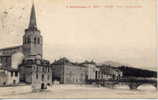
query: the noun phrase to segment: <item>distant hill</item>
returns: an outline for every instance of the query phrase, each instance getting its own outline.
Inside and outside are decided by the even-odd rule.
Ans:
[[[99,64],[101,64],[110,65],[115,67],[122,66],[129,66],[126,64],[122,64],[118,62],[112,61],[108,60],[110,61],[105,61]]]
[[[119,69],[123,72],[123,76],[126,77],[150,77],[148,78],[155,77],[156,79],[157,75],[157,72],[155,71],[148,70],[144,69],[136,68],[125,66],[121,66],[117,68]]]
[[[133,68],[135,68],[142,69],[142,68],[146,70],[150,70],[154,71],[157,70],[156,67],[151,66],[153,67],[147,67],[143,66],[145,67],[133,66],[129,64],[122,63],[115,61],[108,60],[110,61],[105,61],[101,63],[97,63],[100,65],[110,65],[114,67],[125,66],[129,66]]]

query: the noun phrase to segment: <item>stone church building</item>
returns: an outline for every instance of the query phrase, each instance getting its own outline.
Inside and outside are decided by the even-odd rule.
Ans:
[[[33,55],[40,55],[42,58],[43,53],[42,55],[43,49],[42,51],[43,47],[43,41],[42,37],[40,33],[40,30],[38,30],[36,22],[36,19],[35,8],[33,4],[32,6],[30,20],[29,24],[27,29],[25,29],[25,33],[23,37],[23,41],[22,45],[6,48],[0,49],[0,63],[2,63],[2,66],[5,67],[13,67],[11,66],[12,62],[12,55],[16,53],[20,53],[24,55],[25,58]]]
[[[37,26],[36,19],[36,14],[34,5],[33,3],[31,10],[31,12],[29,24],[27,29],[25,29],[25,33],[23,37],[23,41],[22,45],[6,48],[0,49],[0,60],[1,68],[2,70],[11,69],[6,71],[8,72],[8,73],[16,70],[18,74],[17,80],[13,79],[13,82],[11,83],[16,83],[20,81],[23,82],[28,83],[32,83],[32,87],[40,89],[40,88],[45,89],[47,85],[51,85],[52,81],[52,71],[50,66],[49,61],[45,60],[42,58],[43,54],[43,38],[40,31]],[[3,79],[5,78],[0,77],[0,79],[3,81],[0,83],[5,84],[7,78]],[[2,75],[5,76],[7,75]],[[4,74],[3,72],[2,74]]]

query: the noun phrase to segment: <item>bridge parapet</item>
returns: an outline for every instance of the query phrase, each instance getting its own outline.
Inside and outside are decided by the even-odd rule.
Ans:
[[[135,78],[137,79],[133,78],[122,78],[119,80],[104,80],[100,81],[99,79],[98,84],[99,84],[106,87],[110,87],[114,88],[116,86],[114,85],[121,84],[125,84],[129,86],[130,90],[135,90],[141,85],[145,84],[149,84],[153,85],[157,90],[157,84],[158,86],[157,80],[153,79],[146,78],[148,79],[142,78],[137,78],[139,79]]]

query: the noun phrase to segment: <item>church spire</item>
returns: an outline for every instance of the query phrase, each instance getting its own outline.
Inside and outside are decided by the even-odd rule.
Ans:
[[[36,21],[36,16],[34,4],[33,2],[32,6],[30,19],[29,28],[34,29],[35,28],[36,30],[37,26]]]

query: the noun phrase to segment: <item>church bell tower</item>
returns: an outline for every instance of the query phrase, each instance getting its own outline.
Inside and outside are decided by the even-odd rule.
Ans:
[[[43,39],[41,35],[40,30],[38,30],[36,20],[36,16],[34,4],[33,3],[31,10],[30,21],[28,27],[25,31],[25,33],[23,37],[23,50],[25,57],[27,57],[39,55],[42,57],[43,53]]]

